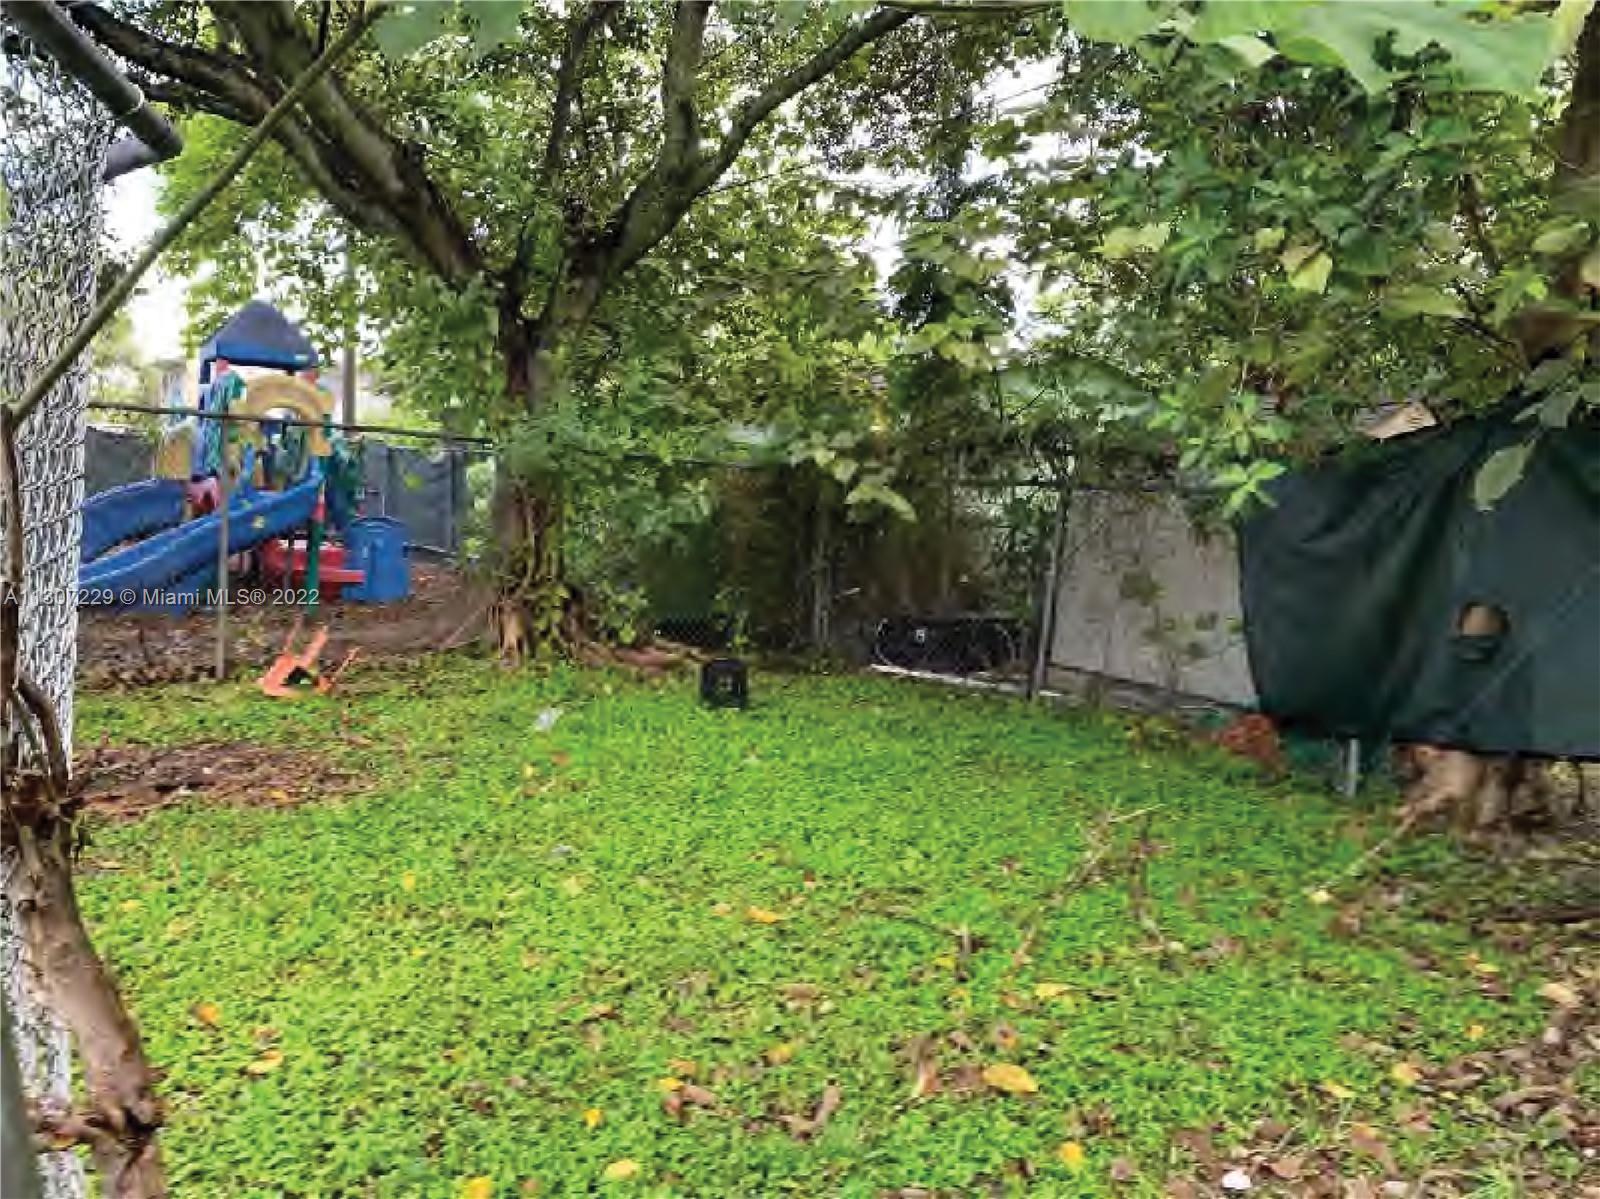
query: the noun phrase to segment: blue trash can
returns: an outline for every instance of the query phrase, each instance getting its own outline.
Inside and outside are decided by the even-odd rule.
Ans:
[[[365,578],[361,584],[346,586],[342,593],[347,600],[370,603],[392,603],[408,598],[410,591],[409,565],[406,552],[407,530],[403,523],[393,518],[376,516],[359,518],[350,522],[345,532],[346,566],[364,571]]]

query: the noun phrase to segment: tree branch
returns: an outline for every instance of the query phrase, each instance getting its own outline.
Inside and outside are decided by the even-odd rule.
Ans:
[[[695,30],[678,28],[693,18],[675,21],[674,48],[678,48],[680,32],[686,41],[676,63],[670,53],[663,75],[663,99],[669,126],[657,164],[628,197],[613,224],[616,249],[613,270],[625,270],[656,245],[675,227],[696,198],[714,185],[733,164],[755,130],[782,105],[822,79],[860,51],[914,18],[914,12],[880,8],[865,20],[850,27],[812,57],[776,79],[738,108],[723,139],[713,149],[684,158],[684,150],[698,145],[697,117],[692,104],[692,79],[684,79],[680,69],[689,63],[688,41]],[[698,68],[699,54],[696,46],[692,64]]]
[[[384,227],[401,233],[403,242],[446,282],[459,283],[476,274],[482,265],[479,252],[452,208],[422,166],[421,153],[395,139],[363,108],[348,96],[332,74],[316,83],[305,98],[306,122],[321,150],[318,156],[327,172],[344,182],[347,198],[355,193],[368,199],[367,212],[379,206],[385,213]],[[210,0],[215,15],[236,32],[257,69],[267,77],[280,81],[299,77],[314,58],[313,47],[289,0],[247,3],[240,0]]]
[[[152,100],[214,115],[245,125],[256,123],[265,115],[282,89],[276,80],[263,80],[245,59],[222,50],[209,50],[164,39],[126,21],[93,3],[78,3],[69,9],[74,20],[101,44],[144,71],[139,84]],[[276,139],[313,185],[342,216],[367,233],[387,233],[405,240],[407,235],[390,213],[347,184],[337,150],[318,138],[301,118],[291,117],[277,130]]]
[[[542,162],[542,176],[546,182],[554,181],[559,172],[574,103],[581,83],[583,59],[592,38],[620,7],[618,0],[591,0],[571,23],[556,79],[556,91],[552,104],[551,120]]]
[[[298,77],[315,57],[314,49],[288,0],[211,0],[211,10],[237,33],[254,63],[270,78],[286,80]],[[338,139],[360,170],[385,194],[396,195],[405,188],[397,162],[396,146],[368,116],[349,101],[332,75],[320,79],[307,93],[303,107],[318,127],[339,133]]]
[[[1571,92],[1558,134],[1554,186],[1558,192],[1568,187],[1590,185],[1600,173],[1600,10],[1592,10],[1587,17],[1576,46],[1577,60]]]
[[[444,279],[458,282],[477,269],[477,251],[432,182],[404,147],[348,102],[331,78],[312,89],[319,102],[279,126],[275,137],[317,191],[344,217],[365,232],[392,235]],[[246,124],[257,122],[315,57],[310,43],[287,4],[229,4],[219,0],[212,5],[219,18],[238,31],[252,58],[170,41],[133,24],[94,3],[75,3],[70,10],[74,20],[100,44],[155,78],[146,85],[148,95]]]
[[[695,173],[696,192],[710,186],[730,167],[755,129],[779,107],[832,72],[862,49],[909,22],[917,14],[910,10],[880,8],[864,21],[851,27],[809,60],[772,82],[761,92],[740,107],[719,147],[705,158]]]
[[[1491,274],[1498,274],[1501,268],[1501,260],[1490,236],[1484,219],[1481,193],[1476,177],[1469,172],[1460,176],[1460,189],[1463,214],[1471,237]]]
[[[536,354],[545,354],[562,333],[583,326],[611,281],[650,251],[677,226],[697,198],[709,190],[731,166],[755,130],[783,104],[822,79],[861,50],[911,20],[915,13],[882,8],[850,27],[812,57],[774,80],[738,108],[723,139],[711,150],[702,150],[694,90],[703,60],[704,34],[710,6],[705,0],[682,0],[676,5],[670,43],[662,71],[663,141],[651,166],[606,223],[604,230],[572,247],[555,274],[545,304],[535,324]]]
[[[232,118],[229,110],[245,115],[248,120],[258,119],[272,105],[272,98],[245,60],[227,52],[209,50],[164,39],[120,18],[96,3],[74,3],[68,10],[73,20],[101,45],[141,69],[183,86],[198,108]]]
[[[1020,3],[1015,0],[880,0],[882,7],[924,16],[978,17],[1000,17],[1030,15],[1051,10],[1058,6],[1048,2]]]
[[[657,172],[664,175],[676,174],[698,153],[700,138],[698,111],[695,101],[695,90],[704,50],[704,34],[710,11],[709,0],[680,0],[675,9],[671,39],[662,72],[661,91],[663,126],[663,142],[657,161]]]
[[[1577,43],[1577,61],[1570,96],[1558,135],[1553,189],[1558,200],[1568,195],[1577,198],[1582,213],[1593,213],[1595,192],[1600,188],[1600,10],[1590,10]],[[1565,264],[1556,282],[1557,293],[1575,299],[1600,292],[1600,288],[1584,277],[1581,254],[1573,254]],[[1600,348],[1600,333],[1593,333],[1595,347]]]
[[[226,99],[187,83],[171,79],[161,79],[129,71],[129,77],[144,93],[148,100],[188,112],[204,112],[240,124],[249,124],[258,114],[238,106]]]
[[[571,22],[556,78],[556,90],[552,102],[550,125],[541,164],[540,178],[545,190],[559,189],[562,162],[574,105],[580,104],[584,56],[593,37],[621,7],[619,0],[591,0]],[[519,319],[534,246],[532,235],[537,214],[537,208],[531,205],[520,226],[511,263],[504,273],[503,286],[508,295],[503,308],[516,312]]]

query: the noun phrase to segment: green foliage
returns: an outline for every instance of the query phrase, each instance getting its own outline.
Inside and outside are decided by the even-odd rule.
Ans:
[[[130,315],[125,309],[117,314],[97,338],[91,364],[91,399],[98,401],[150,404],[164,402],[164,398],[156,394],[159,383],[159,368],[146,360],[142,347],[138,344]],[[143,421],[137,414],[119,414],[115,417],[121,423],[155,425],[155,420]]]
[[[295,167],[274,143],[261,149],[220,201],[205,209],[163,259],[166,269],[187,279],[185,345],[191,352],[250,299],[263,296],[286,304],[321,352],[343,344],[346,325],[363,309],[368,297],[343,278],[342,257],[349,236],[334,212],[313,201]],[[237,125],[213,116],[197,115],[182,121],[185,152],[160,167],[163,185],[157,206],[168,219],[230,159],[247,133]]]
[[[307,755],[330,755],[369,779],[368,795],[286,811],[179,807],[137,824],[99,828],[80,873],[85,914],[135,1008],[172,1111],[163,1147],[177,1199],[335,1194],[456,1196],[463,1180],[488,1176],[498,1197],[535,1178],[549,1195],[588,1191],[610,1161],[639,1161],[641,1193],[838,1195],[915,1185],[969,1192],[1027,1159],[1043,1194],[1114,1194],[1108,1163],[1125,1154],[1157,1186],[1176,1130],[1219,1123],[1230,1140],[1270,1115],[1337,1146],[1346,1119],[1383,1123],[1418,1099],[1389,1072],[1399,1058],[1431,1063],[1539,1033],[1543,960],[1485,948],[1442,880],[1466,867],[1442,842],[1423,840],[1385,863],[1404,883],[1404,904],[1371,903],[1353,933],[1305,896],[1362,851],[1362,819],[1324,794],[1259,786],[1242,764],[1175,739],[1159,725],[856,679],[757,676],[749,713],[703,710],[688,679],[650,688],[591,673],[507,674],[489,663],[454,662],[350,679],[346,698],[285,705],[244,686],[82,697],[79,737],[149,741],[265,739]],[[1149,891],[1158,940],[1135,920],[1123,876],[1072,888],[1100,816],[1151,807]],[[907,1047],[919,1035],[941,1040],[940,1063],[1020,1064],[1038,1081],[1037,1097],[947,1093],[913,1099]],[[1439,1104],[1430,1137],[1393,1139],[1408,1175],[1483,1141],[1469,1103]],[[831,1082],[843,1105],[814,1141],[795,1140],[775,1117],[810,1113]],[[667,1076],[706,1086],[717,1102],[675,1121],[661,1109]],[[1068,1127],[1098,1119],[1081,1176],[1056,1158]],[[1484,995],[1473,953],[1490,958],[1510,998]],[[1349,1106],[1311,1117],[1325,1082],[1353,1092]],[[535,714],[563,709],[550,733],[533,731]]]
[[[1079,34],[1133,45],[1134,51],[1091,44],[1042,104],[999,120],[1036,138],[1070,138],[1064,156],[1036,165],[1011,164],[993,201],[1024,261],[1042,273],[1045,328],[1034,346],[1036,363],[1100,361],[1143,381],[1148,399],[1135,417],[1166,442],[1148,461],[1148,474],[1212,486],[1227,509],[1238,510],[1279,467],[1352,439],[1367,412],[1384,399],[1414,396],[1446,420],[1497,404],[1525,378],[1517,324],[1538,310],[1573,311],[1552,289],[1552,274],[1596,245],[1593,222],[1551,192],[1549,143],[1565,97],[1537,84],[1582,17],[1571,5],[1554,14],[1432,3],[1083,6],[1138,10],[1138,23],[1163,22],[1137,38],[1089,28]],[[1270,38],[1275,54],[1246,69],[1226,38]],[[1569,390],[1548,411],[1570,419]],[[1079,440],[1088,458],[1101,443]]]
[[[1499,449],[1487,459],[1479,470],[1474,481],[1474,501],[1479,510],[1489,510],[1523,477],[1533,444],[1529,442]]]
[[[391,126],[408,132],[484,259],[478,277],[445,285],[381,238],[355,238],[276,151],[261,156],[235,194],[186,238],[179,267],[202,278],[193,295],[200,329],[258,290],[289,298],[321,344],[335,344],[355,312],[402,406],[448,427],[502,436],[531,471],[562,475],[590,510],[573,527],[603,527],[612,511],[640,512],[752,429],[772,461],[809,462],[841,486],[856,516],[910,512],[951,471],[1138,474],[1212,486],[1230,508],[1254,497],[1270,468],[1350,439],[1368,408],[1395,397],[1422,397],[1446,419],[1497,401],[1525,375],[1514,327],[1534,308],[1567,305],[1551,286],[1560,271],[1600,286],[1600,235],[1590,213],[1549,189],[1567,54],[1590,6],[1310,0],[1095,0],[983,20],[918,19],[918,38],[892,38],[782,109],[660,247],[615,283],[579,336],[546,346],[555,391],[536,406],[507,393],[501,284],[515,260],[528,277],[522,317],[532,317],[581,235],[597,235],[663,136],[656,69],[671,33],[668,6],[629,6],[600,34],[580,92],[581,118],[553,181],[538,168],[568,23],[554,6],[462,2],[398,4],[348,72],[347,85]],[[717,115],[860,19],[867,5],[718,5],[696,94],[708,139]],[[238,139],[236,128],[196,119],[189,152],[167,168],[169,206],[182,202]],[[1060,63],[1060,76],[1024,108],[1004,109],[987,98],[1010,71]],[[884,290],[858,251],[886,220],[899,224],[901,257]],[[666,514],[651,535],[673,536],[704,494]]]
[[[1307,65],[1343,67],[1370,93],[1379,94],[1411,70],[1429,71],[1445,86],[1459,90],[1524,95],[1535,93],[1545,72],[1557,56],[1567,51],[1593,0],[1565,0],[1554,13],[1519,12],[1512,6],[1475,5],[1454,0],[1367,0],[1355,5],[1342,0],[1208,0],[1183,6],[1171,0],[1062,0],[1063,13],[1075,34],[1090,40],[1133,46],[1158,33],[1195,42],[1223,46],[1253,67],[1261,67],[1278,55]]]
[[[523,0],[416,0],[396,5],[380,20],[372,36],[385,55],[397,60],[413,54],[439,38],[457,30],[464,23],[472,55],[480,58],[512,40],[518,33],[523,12],[528,5]]]

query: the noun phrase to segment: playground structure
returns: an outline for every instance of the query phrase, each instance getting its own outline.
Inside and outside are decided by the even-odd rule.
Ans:
[[[79,590],[80,605],[181,611],[203,602],[237,555],[249,555],[257,577],[310,606],[337,593],[354,602],[391,603],[409,595],[405,528],[391,518],[359,516],[361,477],[360,449],[333,427],[333,397],[315,384],[316,353],[301,331],[268,304],[255,300],[224,325],[201,349],[199,409],[167,423],[155,455],[153,477],[103,492],[84,501]],[[245,378],[240,367],[271,368],[285,373]],[[343,543],[328,541],[330,531]]]

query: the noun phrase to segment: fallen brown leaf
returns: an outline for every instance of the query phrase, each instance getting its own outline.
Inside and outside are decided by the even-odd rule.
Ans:
[[[1398,1169],[1393,1153],[1377,1131],[1369,1125],[1356,1124],[1351,1127],[1349,1134],[1349,1141],[1354,1150],[1379,1162],[1388,1173],[1394,1173]]]
[[[810,1117],[791,1115],[780,1116],[780,1121],[786,1125],[795,1140],[809,1140],[821,1133],[842,1104],[842,1092],[836,1084],[829,1083]]]
[[[1298,1155],[1287,1155],[1268,1162],[1268,1169],[1278,1178],[1287,1181],[1293,1181],[1301,1176],[1304,1166],[1304,1159]]]

